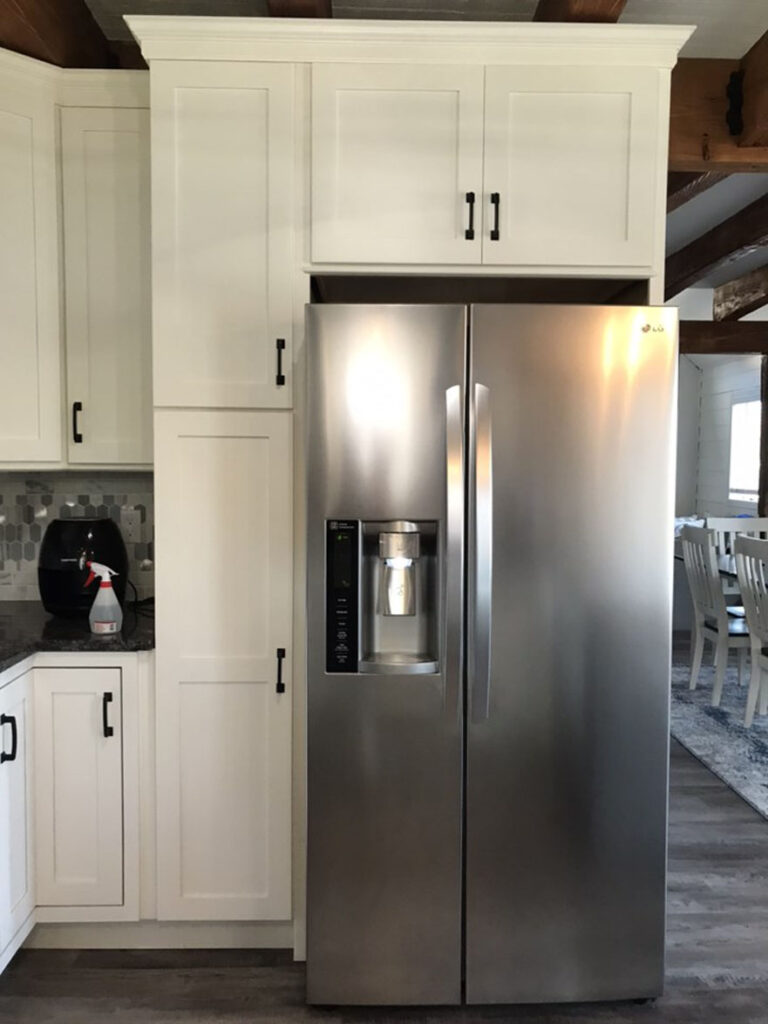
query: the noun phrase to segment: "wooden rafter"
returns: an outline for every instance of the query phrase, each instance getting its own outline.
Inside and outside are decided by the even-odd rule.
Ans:
[[[672,212],[690,200],[726,178],[728,174],[716,172],[669,172],[667,178],[667,213]]]
[[[755,251],[768,244],[768,193],[681,249],[667,257],[665,274],[666,288],[666,298],[670,299],[695,283],[715,268]]]
[[[742,114],[743,118],[743,130],[739,138],[739,146],[744,147],[768,147],[768,33],[767,31],[741,60],[743,102]]]
[[[714,288],[713,296],[713,319],[719,322],[736,320],[768,304],[768,265]]]
[[[768,32],[740,59],[681,59],[673,70],[671,79],[669,171],[687,171],[768,172]],[[728,107],[727,88],[733,74],[741,74],[744,100],[742,108],[743,129],[740,135],[731,135],[726,120]]]
[[[63,67],[88,67],[99,68],[114,67],[117,62],[108,42],[93,17],[84,0],[0,0],[0,46]]]
[[[768,354],[768,322],[750,321],[734,321],[719,323],[708,321],[690,321],[682,320],[680,324],[679,341],[681,354],[744,354],[755,353]]]
[[[328,18],[332,16],[332,7],[331,0],[268,0],[268,10],[271,17],[319,18]]]
[[[533,21],[566,22],[616,22],[620,16],[626,4],[626,0],[539,0],[533,17]]]

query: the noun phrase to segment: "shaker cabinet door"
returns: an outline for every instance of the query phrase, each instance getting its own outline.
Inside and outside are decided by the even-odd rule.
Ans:
[[[294,225],[293,156],[293,66],[277,64],[177,61],[156,61],[152,67],[152,201],[154,397],[155,406],[243,408],[291,407],[291,350]]]
[[[0,404],[0,462],[25,464],[43,461],[61,462],[60,389],[56,170],[53,97],[35,94],[31,84],[22,88],[16,82],[8,83],[0,72],[0,378],[2,385]]]
[[[42,906],[120,906],[123,902],[123,818],[121,672],[119,668],[36,668],[35,677],[36,778],[35,783],[38,904]]]
[[[653,254],[660,71],[640,68],[534,67],[490,67],[486,69],[483,263],[555,267],[602,266],[651,267]]]
[[[29,709],[29,689],[32,673],[27,672],[0,690],[0,749],[3,758],[0,762],[0,962],[6,949],[34,909],[35,902],[34,883],[33,832],[31,788],[32,770],[31,745],[31,717]]]
[[[160,920],[288,920],[291,915],[291,739],[292,708],[291,659],[293,513],[292,504],[291,412],[160,411],[156,413],[156,539],[164,555],[156,574],[157,891]]]
[[[453,67],[426,65],[314,65],[312,75],[312,197],[311,254],[313,263],[471,264],[480,262],[479,205],[481,200],[483,80],[483,67]],[[474,193],[474,211],[466,196]],[[467,232],[473,217],[473,232]]]
[[[150,266],[149,111],[140,109],[66,108],[61,111],[62,186],[64,228],[65,312],[69,426],[68,455],[69,463],[144,464],[152,463],[152,412]],[[76,417],[72,405],[80,403]]]

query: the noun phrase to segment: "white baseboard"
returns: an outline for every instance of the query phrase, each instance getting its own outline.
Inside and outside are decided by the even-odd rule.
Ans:
[[[52,949],[92,949],[237,948],[294,948],[293,927],[291,922],[246,923],[175,922],[138,922],[37,924],[25,944],[25,948]]]

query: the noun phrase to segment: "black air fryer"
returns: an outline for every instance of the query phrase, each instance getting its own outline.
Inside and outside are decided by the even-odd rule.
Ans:
[[[106,565],[117,573],[112,582],[115,593],[122,607],[124,603],[128,570],[127,552],[117,524],[108,518],[53,519],[48,526],[41,545],[38,566],[38,582],[43,605],[50,614],[61,616],[88,615],[99,584],[98,577],[86,589],[85,582],[89,574],[89,569],[79,567],[81,557]]]

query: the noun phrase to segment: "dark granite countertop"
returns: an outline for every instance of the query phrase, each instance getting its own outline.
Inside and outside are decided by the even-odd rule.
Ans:
[[[120,634],[101,636],[90,633],[87,619],[68,619],[49,616],[39,601],[0,601],[0,673],[34,653],[71,651],[80,652],[133,652],[154,649],[154,618],[144,614],[137,615],[128,604],[125,610],[123,628]]]

